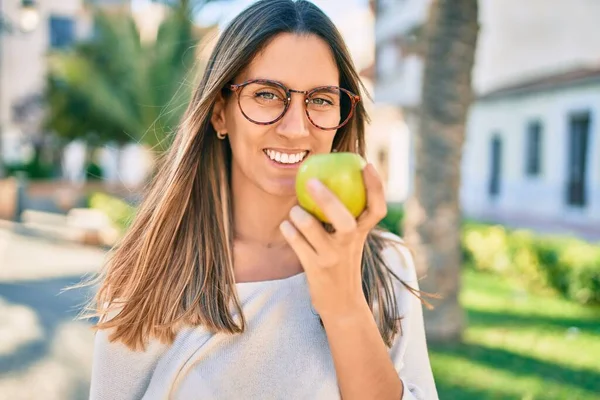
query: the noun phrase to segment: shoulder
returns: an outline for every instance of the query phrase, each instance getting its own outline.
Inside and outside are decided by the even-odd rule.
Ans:
[[[97,330],[95,337],[90,386],[90,399],[97,400],[138,399],[142,397],[151,379],[154,370],[161,356],[166,350],[165,346],[155,341],[151,342],[144,351],[133,351],[120,342],[111,342],[110,337],[112,329]]]

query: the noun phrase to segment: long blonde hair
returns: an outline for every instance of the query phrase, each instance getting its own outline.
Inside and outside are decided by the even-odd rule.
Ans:
[[[166,154],[130,228],[122,240],[113,250],[108,261],[96,279],[100,286],[91,304],[92,315],[101,318],[94,328],[113,329],[109,340],[121,342],[133,350],[144,349],[149,337],[168,343],[173,341],[179,327],[200,325],[213,332],[244,333],[246,324],[235,288],[232,253],[233,239],[230,181],[232,151],[227,140],[218,140],[210,121],[213,105],[225,86],[232,81],[264,46],[277,34],[285,32],[317,35],[330,45],[340,72],[340,86],[356,93],[360,92],[361,83],[340,34],[327,16],[309,1],[262,0],[249,7],[234,19],[220,37],[180,124],[172,145]],[[377,320],[382,337],[389,347],[399,330],[398,309],[390,282],[392,273],[385,264],[381,254],[387,241],[377,230],[369,235],[364,249],[362,263],[363,289],[368,305],[378,304]],[[365,125],[367,117],[364,107],[359,103],[353,119],[336,133],[333,150],[355,152],[365,156]]]

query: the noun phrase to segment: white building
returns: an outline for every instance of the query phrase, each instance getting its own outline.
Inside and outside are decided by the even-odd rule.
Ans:
[[[570,69],[585,64],[600,64],[600,26],[597,22],[597,17],[600,13],[600,2],[593,0],[552,0],[550,7],[548,0],[478,0],[480,29],[473,73],[473,86],[476,93],[484,93],[512,82],[535,77],[544,72]],[[414,40],[423,33],[418,29],[427,21],[431,0],[370,0],[371,6],[376,12],[376,24],[375,31],[377,62],[376,100],[405,107],[414,107],[419,104],[422,79],[422,50]]]
[[[552,225],[556,227],[591,229],[600,234],[600,68],[594,69],[578,69],[539,78],[493,91],[478,99],[471,109],[467,127],[467,141],[464,149],[462,171],[463,183],[461,193],[463,209],[468,216],[522,225]]]
[[[400,118],[394,123],[398,128],[390,133],[390,144],[387,157],[390,161],[389,169],[391,173],[387,184],[389,201],[404,202],[412,191],[414,168],[414,153],[413,136],[417,129],[417,120],[415,111],[420,104],[424,62],[417,40],[417,32],[426,20],[431,0],[373,0],[371,5],[376,15],[375,33],[376,43],[376,61],[375,68],[376,82],[374,96],[377,107],[397,108]]]
[[[531,226],[551,229],[557,226],[598,224],[600,211],[598,188],[600,170],[598,129],[599,85],[595,72],[584,72],[600,68],[600,27],[595,16],[600,15],[600,2],[592,0],[553,0],[550,8],[547,0],[479,0],[480,28],[472,83],[476,94],[491,93],[475,103],[470,114],[464,156],[462,198],[464,211],[471,216],[485,216],[508,222],[525,222],[528,215]],[[376,74],[375,99],[377,103],[400,107],[410,131],[409,138],[418,130],[414,110],[419,107],[423,73],[423,50],[417,40],[427,19],[431,0],[371,0],[371,5],[376,11]],[[540,163],[540,172],[525,173],[524,158],[529,150],[528,134],[532,142],[541,137],[539,148],[540,161],[530,161],[530,170],[535,171],[535,162]],[[492,150],[498,153],[494,184],[499,191],[494,200],[490,198]],[[572,162],[572,181],[583,179],[582,183],[572,183],[568,190],[567,162]],[[551,88],[536,81],[540,75],[549,76],[547,80],[557,84]],[[412,158],[404,161],[412,178]],[[576,132],[587,128],[589,133],[570,133],[570,123]],[[573,147],[572,161],[568,157],[569,146]],[[525,82],[515,89],[513,82]],[[566,198],[569,189],[573,199]],[[588,140],[580,143],[580,136]]]
[[[423,71],[423,60],[419,49],[416,45],[417,30],[423,25],[427,18],[431,0],[377,0],[371,2],[377,17],[375,29],[376,45],[376,69],[377,83],[375,89],[375,100],[380,103],[395,105],[407,110],[418,106],[420,102]]]
[[[370,153],[380,167],[387,186],[387,199],[391,202],[404,202],[411,191],[414,159],[412,149],[413,145],[411,136],[416,129],[417,121],[413,112],[420,102],[420,94],[423,71],[423,61],[415,42],[415,32],[426,19],[431,0],[370,0],[370,6],[376,17],[375,27],[374,105],[372,110],[373,120],[370,132],[380,132],[380,137]]]

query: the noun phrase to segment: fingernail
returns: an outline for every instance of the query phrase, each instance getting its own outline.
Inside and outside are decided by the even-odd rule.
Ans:
[[[286,221],[283,221],[280,225],[280,229],[284,235],[285,236],[293,236],[295,232],[295,229],[290,222]]]

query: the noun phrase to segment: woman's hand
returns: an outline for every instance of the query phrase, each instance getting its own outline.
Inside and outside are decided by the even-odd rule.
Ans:
[[[363,311],[366,303],[362,288],[362,280],[361,267],[363,248],[368,234],[386,214],[387,209],[382,182],[371,163],[362,170],[367,194],[367,207],[356,220],[339,199],[323,184],[315,179],[308,182],[308,190],[331,223],[336,232],[328,233],[317,219],[296,204],[290,211],[290,221],[285,221],[279,226],[284,236],[299,258],[307,277],[313,306],[323,320],[331,316],[342,317],[354,315],[356,311]]]

